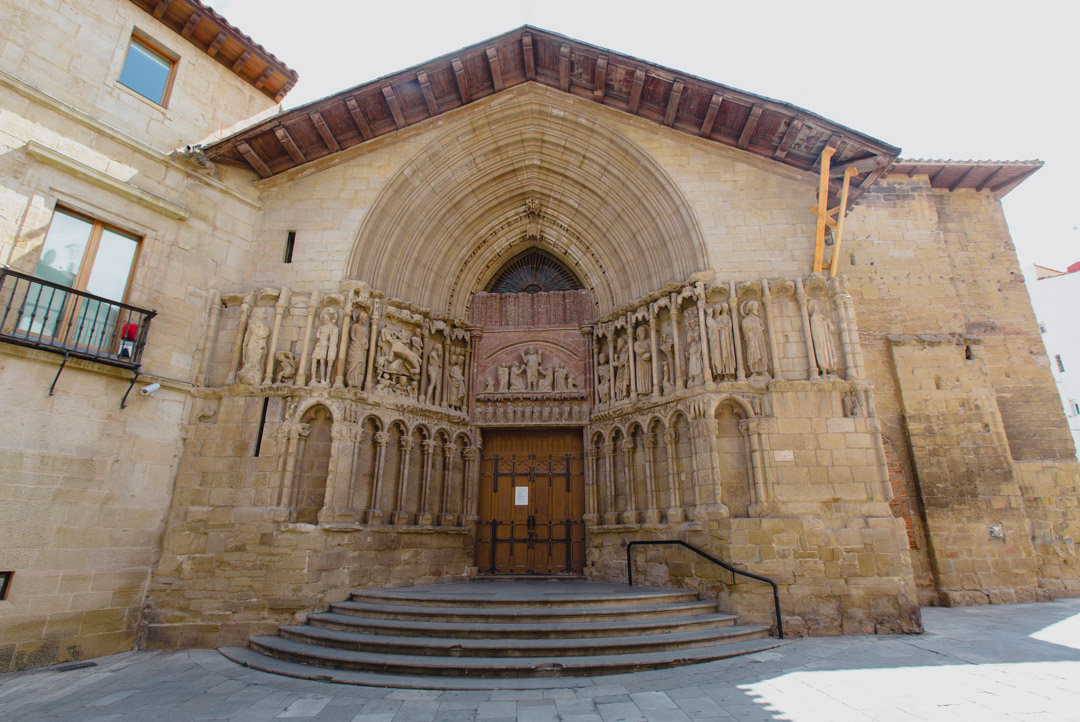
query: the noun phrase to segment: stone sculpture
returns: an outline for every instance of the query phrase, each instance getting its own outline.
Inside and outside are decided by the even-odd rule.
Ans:
[[[403,328],[392,326],[385,326],[380,333],[379,348],[376,363],[379,379],[376,390],[383,391],[388,390],[403,396],[416,397],[421,365],[419,352],[420,338]]]
[[[742,318],[741,327],[745,345],[745,362],[751,376],[762,376],[767,375],[767,367],[768,353],[765,336],[764,324],[759,315],[759,303],[755,300],[748,300],[743,303],[741,307]]]
[[[329,386],[331,379],[331,368],[338,355],[339,330],[337,324],[337,313],[331,308],[325,308],[319,313],[320,324],[316,333],[315,343],[311,358],[311,373],[310,386]]]
[[[504,393],[509,391],[509,383],[510,369],[508,364],[503,363],[499,365],[497,369],[498,385],[498,393]]]
[[[274,384],[284,384],[291,383],[295,377],[297,370],[297,364],[294,354],[288,351],[282,351],[275,354],[276,373],[274,379]]]
[[[701,342],[700,335],[697,323],[688,323],[687,340],[687,384],[693,386],[698,385],[704,382]]]
[[[629,352],[626,337],[622,336],[617,340],[615,355],[613,361],[613,365],[615,369],[615,401],[623,400],[629,396],[630,379],[629,376]]]
[[[609,403],[610,397],[610,367],[608,364],[608,356],[606,352],[601,352],[598,357],[598,361],[596,369],[596,385],[599,402],[605,404]]]
[[[542,358],[540,351],[536,347],[531,347],[522,353],[522,357],[525,365],[525,373],[527,386],[528,390],[533,391],[538,390],[540,374],[540,366]]]
[[[671,335],[665,330],[661,335],[659,347],[660,347],[661,379],[662,389],[665,394],[669,393],[675,389],[673,374],[674,344]]]
[[[651,342],[648,336],[649,331],[647,326],[642,325],[637,327],[635,334],[636,338],[634,343],[635,365],[637,392],[641,395],[652,395],[652,349]]]
[[[714,379],[719,380],[729,377],[734,377],[736,373],[736,358],[733,337],[732,321],[726,304],[721,303],[710,306],[706,318],[706,322],[710,363]]]
[[[360,310],[350,329],[349,340],[346,357],[346,382],[349,387],[360,388],[364,382],[369,342],[368,323],[368,314]]]
[[[433,405],[438,403],[438,397],[441,386],[442,364],[442,349],[441,345],[435,344],[428,355],[427,378],[427,385],[424,396],[426,403]]]
[[[526,381],[526,376],[527,368],[524,364],[512,363],[510,370],[510,382],[509,391],[514,392],[522,392],[527,390]]]
[[[460,409],[464,406],[466,393],[464,373],[463,368],[464,364],[463,360],[460,356],[456,356],[451,364],[448,375],[447,402],[450,407]]]
[[[834,340],[834,328],[824,309],[821,301],[814,299],[809,302],[811,336],[813,343],[815,360],[823,376],[831,376],[837,368],[837,357]]]
[[[264,362],[270,330],[267,325],[256,319],[252,319],[249,323],[244,337],[241,369],[237,375],[237,380],[243,384],[256,385],[261,381],[264,369]]]

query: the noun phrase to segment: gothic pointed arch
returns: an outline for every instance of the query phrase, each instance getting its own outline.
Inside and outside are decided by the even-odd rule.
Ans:
[[[531,84],[505,94],[451,126],[423,148],[386,184],[358,230],[348,268],[349,277],[369,283],[388,295],[459,317],[466,316],[473,293],[484,290],[497,272],[527,249],[539,248],[553,256],[591,293],[600,315],[709,267],[702,231],[680,189],[653,158],[594,111],[555,91]]]
[[[533,248],[521,253],[506,263],[495,275],[485,290],[491,293],[534,293],[577,290],[583,287],[573,272],[551,254],[538,248]]]

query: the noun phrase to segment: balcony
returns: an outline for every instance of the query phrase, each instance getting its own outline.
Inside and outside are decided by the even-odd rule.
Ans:
[[[0,270],[0,341],[65,355],[57,378],[70,356],[133,371],[132,386],[137,378],[150,322],[157,313],[36,278],[6,268]]]

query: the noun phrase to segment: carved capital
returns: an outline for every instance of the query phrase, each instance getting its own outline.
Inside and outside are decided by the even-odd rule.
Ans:
[[[436,449],[439,445],[437,441],[431,440],[425,440],[421,442],[422,453],[425,455],[431,455]]]
[[[380,447],[385,447],[389,440],[389,436],[388,432],[380,431],[374,433],[374,438],[375,444]]]
[[[443,452],[445,458],[449,459],[454,457],[458,451],[457,447],[453,444],[446,444],[442,446]]]
[[[479,456],[479,449],[476,447],[466,447],[461,451],[465,459],[471,461],[475,461]]]
[[[635,448],[635,441],[632,439],[624,439],[621,443],[621,449],[625,452],[633,452]]]
[[[673,445],[677,443],[678,436],[676,429],[667,429],[664,433],[665,440],[668,445]]]
[[[399,438],[399,446],[402,451],[408,451],[412,449],[413,443],[413,438],[406,436]]]
[[[592,460],[596,460],[599,456],[600,449],[596,446],[590,446],[585,449],[585,455],[587,459]]]
[[[602,449],[605,456],[609,458],[613,456],[615,450],[615,446],[614,442],[606,442],[602,445]]]
[[[656,448],[658,441],[658,435],[655,433],[649,433],[643,437],[643,443],[646,448]]]

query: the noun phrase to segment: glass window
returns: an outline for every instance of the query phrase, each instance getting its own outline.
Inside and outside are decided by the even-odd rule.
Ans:
[[[163,106],[174,64],[173,60],[136,38],[132,37],[119,80],[122,84],[158,104]]]
[[[67,344],[97,349],[108,349],[118,344],[118,334],[127,333],[116,326],[121,309],[116,305],[67,293],[63,287],[86,292],[110,301],[124,302],[140,239],[103,223],[57,208],[49,228],[34,275],[52,285],[36,284],[28,292],[20,318],[21,330],[37,335],[51,337]]]

